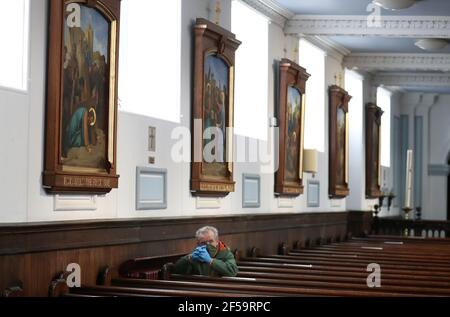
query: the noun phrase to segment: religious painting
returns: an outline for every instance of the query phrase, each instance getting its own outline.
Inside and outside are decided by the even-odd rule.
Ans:
[[[194,61],[194,92],[192,112],[192,131],[191,193],[196,196],[204,196],[223,197],[234,191],[233,165],[234,85],[234,75],[235,53],[241,43],[236,38],[234,34],[216,24],[204,19],[198,18],[194,27],[195,54]]]
[[[61,160],[63,165],[70,166],[98,168],[102,170],[106,169],[106,132],[107,124],[104,120],[108,112],[108,70],[109,62],[108,58],[109,38],[109,22],[98,10],[80,4],[80,26],[72,26],[68,23],[64,24],[63,88],[62,111],[62,117]]]
[[[373,103],[368,103],[365,108],[366,126],[366,198],[378,198],[381,194],[381,164],[380,160],[381,150],[380,132],[381,128],[381,118],[383,113],[382,109]]]
[[[280,136],[279,137],[279,151],[278,156],[279,167],[275,175],[275,194],[278,196],[297,196],[303,193],[303,161],[304,127],[305,101],[305,85],[310,75],[306,71],[306,70],[291,60],[283,59],[278,66],[278,75],[279,79],[278,88],[278,116]]]
[[[49,57],[47,81],[46,138],[45,170],[43,174],[44,189],[52,193],[106,193],[118,186],[118,177],[116,173],[116,136],[117,114],[117,80],[116,76],[118,65],[117,61],[120,9],[120,0],[96,0],[64,1],[50,0],[50,9]]]
[[[287,116],[287,130],[286,159],[286,172],[285,179],[289,181],[296,181],[299,177],[299,170],[298,166],[300,159],[300,149],[299,147],[300,143],[301,129],[300,131],[301,123],[300,121],[301,117],[301,95],[298,89],[292,86],[288,87],[288,98],[287,107],[288,111]]]
[[[203,128],[207,135],[214,136],[214,139],[204,138],[203,143],[203,149],[207,148],[210,142],[212,146],[210,151],[204,151],[202,169],[203,175],[214,177],[227,177],[226,148],[226,105],[228,104],[229,84],[229,68],[223,60],[214,55],[210,55],[205,58],[204,103]],[[208,154],[211,156],[209,159]]]
[[[345,161],[346,154],[345,150],[346,144],[346,115],[342,107],[338,107],[337,110],[337,136],[336,134],[337,140],[337,153],[336,158],[337,162],[337,166],[345,166],[346,162]],[[337,169],[337,174],[336,183],[340,185],[345,185],[345,170],[346,169],[342,168]]]
[[[329,174],[329,198],[343,198],[349,195],[348,180],[349,167],[348,162],[348,150],[349,146],[348,129],[348,104],[351,98],[347,91],[346,91],[340,87],[334,85],[329,88]]]

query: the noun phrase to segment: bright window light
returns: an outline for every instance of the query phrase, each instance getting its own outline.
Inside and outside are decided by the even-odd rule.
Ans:
[[[28,50],[29,44],[29,0],[22,0],[6,1],[2,0],[0,3],[1,7],[0,12],[0,37],[3,44],[0,53],[0,86],[26,91],[28,89],[27,85],[28,77],[28,58],[29,54]]]
[[[305,134],[304,147],[307,149],[316,149],[321,152],[324,152],[325,132],[325,55],[324,51],[311,44],[311,43],[301,38],[299,48],[299,64],[306,69],[306,70],[311,76],[306,83],[305,126]]]
[[[180,122],[181,51],[180,47],[181,27],[181,0],[159,1],[137,0],[122,0],[121,5],[121,23],[119,85],[120,110],[169,121]],[[161,14],[165,12],[171,14]]]
[[[232,31],[242,43],[236,53],[235,82],[235,133],[241,135],[257,139],[267,140],[268,94],[268,30],[269,20],[258,12],[239,1],[236,0],[232,2]]]
[[[391,92],[381,87],[377,88],[377,104],[384,112],[382,116],[381,125],[381,165],[386,167],[390,167],[390,158],[391,136]]]

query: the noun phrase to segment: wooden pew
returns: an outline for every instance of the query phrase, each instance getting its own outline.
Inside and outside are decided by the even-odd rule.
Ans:
[[[206,291],[180,290],[172,289],[150,288],[116,287],[118,286],[83,285],[79,288],[70,288],[68,287],[65,279],[58,278],[52,281],[49,290],[49,297],[168,297],[166,296],[175,297],[242,297],[246,296],[239,293]]]
[[[285,244],[280,246],[279,255],[260,255],[257,249],[253,248],[247,257],[236,256],[239,270],[237,278],[217,278],[198,276],[186,276],[170,274],[167,265],[159,270],[158,277],[170,280],[140,279],[125,278],[130,275],[122,273],[108,279],[112,286],[136,289],[160,289],[184,291],[198,291],[205,290],[217,292],[221,291],[270,296],[437,296],[450,296],[450,266],[446,260],[450,253],[446,244],[435,245],[430,241],[426,243],[407,240],[373,239],[348,238],[344,243],[333,243],[333,239],[323,239],[308,244],[312,248],[289,250]],[[366,269],[369,263],[379,263],[382,268],[382,288],[369,288],[366,283],[368,273]],[[140,269],[146,270],[152,266],[150,258]],[[440,252],[438,256],[430,256],[430,252]],[[401,243],[388,244],[392,241]]]
[[[206,290],[231,290],[235,292],[258,295],[273,296],[355,296],[359,297],[380,296],[433,296],[439,296],[438,291],[431,294],[422,294],[403,292],[393,292],[385,291],[381,292],[367,288],[355,290],[350,288],[340,287],[333,288],[328,285],[316,285],[302,286],[302,283],[288,282],[281,280],[236,279],[232,278],[214,278],[194,276],[175,276],[175,280],[152,280],[121,278],[113,278],[112,283],[116,286],[148,289],[149,288],[160,287],[164,289],[175,289],[182,290],[187,289]]]

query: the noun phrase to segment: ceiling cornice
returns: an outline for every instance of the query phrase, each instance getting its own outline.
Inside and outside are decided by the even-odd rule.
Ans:
[[[295,14],[288,10],[282,7],[272,0],[240,0],[256,10],[266,16],[274,23],[275,23],[283,28],[285,27],[287,21],[292,18]]]
[[[382,54],[370,54],[366,53],[364,54],[350,54],[344,58],[344,66],[350,69],[356,69],[368,71],[372,71],[376,70],[383,71],[429,71],[450,72],[450,54],[388,54],[390,53]]]
[[[285,33],[314,36],[358,35],[363,36],[404,37],[417,38],[421,37],[448,38],[450,33],[450,17],[444,16],[381,16],[379,22],[379,27],[372,26],[370,19],[371,15],[296,15],[286,22]]]
[[[424,73],[377,73],[374,77],[373,81],[374,85],[399,86],[410,86],[433,87],[450,87],[450,74]]]

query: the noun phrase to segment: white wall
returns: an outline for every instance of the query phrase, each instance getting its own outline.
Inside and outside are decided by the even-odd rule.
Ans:
[[[170,158],[170,148],[177,141],[171,139],[171,132],[176,126],[190,127],[190,117],[192,80],[192,26],[196,17],[208,17],[207,8],[210,0],[196,0],[182,1],[182,26],[181,119],[179,125],[173,123],[123,112],[118,113],[118,157],[119,189],[100,197],[83,197],[88,200],[93,199],[94,210],[84,210],[73,202],[69,207],[76,210],[55,211],[55,196],[46,194],[42,187],[42,176],[44,151],[44,129],[46,82],[47,0],[32,0],[31,5],[31,45],[29,91],[25,93],[18,93],[0,87],[0,144],[2,151],[0,158],[0,199],[2,206],[0,213],[0,222],[26,222],[91,219],[194,216],[248,213],[326,211],[341,211],[346,209],[346,200],[328,200],[328,119],[325,125],[325,153],[319,154],[319,172],[314,178],[320,180],[320,208],[306,208],[306,180],[313,177],[305,173],[305,194],[293,200],[279,199],[274,197],[274,174],[262,174],[261,166],[256,163],[237,163],[235,167],[236,192],[229,194],[226,198],[205,202],[214,208],[199,209],[197,199],[191,196],[189,188],[190,170],[190,163],[173,163]],[[135,207],[135,180],[136,166],[148,166],[148,157],[153,154],[147,151],[147,140],[148,126],[155,126],[157,130],[157,150],[154,155],[157,162],[152,166],[168,169],[168,206],[167,210],[137,211]],[[298,39],[284,35],[281,27],[273,23],[269,27],[269,86],[269,106],[266,112],[271,118],[274,114],[273,61],[282,57],[293,58]],[[261,207],[256,209],[242,209],[242,176],[243,172],[261,174],[262,180]],[[327,87],[335,83],[334,75],[339,72],[343,73],[341,63],[332,57],[326,56],[326,85],[323,92],[327,94]],[[231,24],[230,9],[230,1],[222,1],[222,25],[229,28]],[[328,116],[328,100],[326,96],[325,115]],[[291,207],[279,207],[286,203]]]

